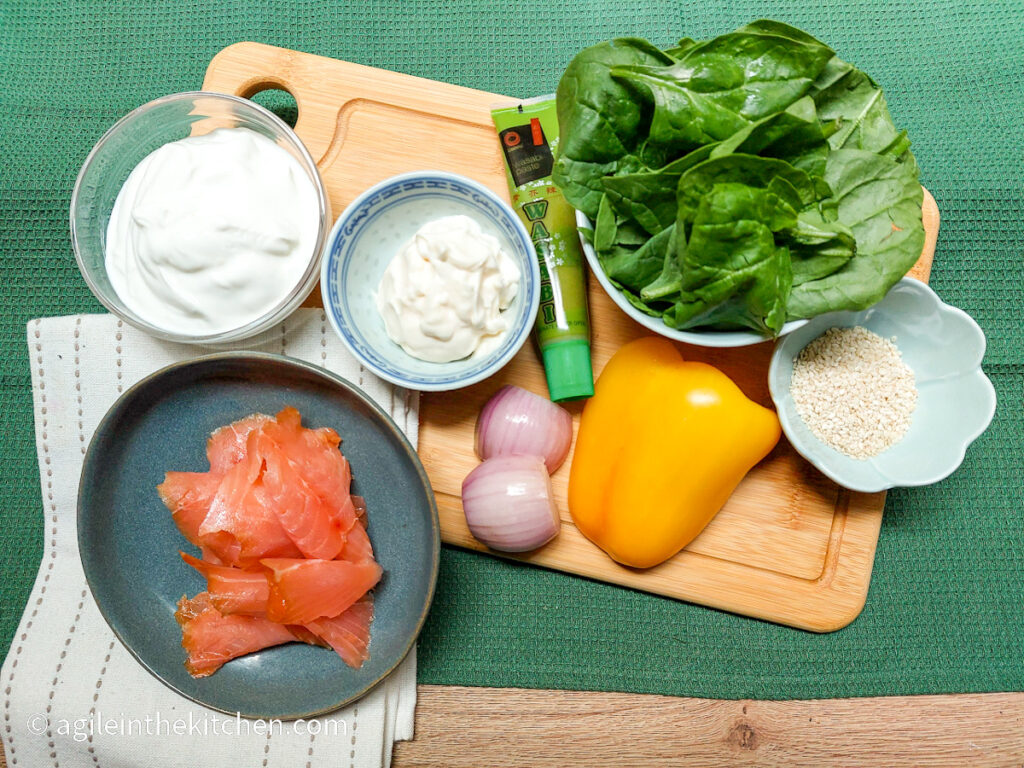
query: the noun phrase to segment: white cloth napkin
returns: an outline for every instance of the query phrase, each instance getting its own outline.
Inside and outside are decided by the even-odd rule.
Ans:
[[[365,768],[390,765],[393,741],[412,739],[415,692],[415,650],[385,682],[349,708],[301,724],[237,720],[192,703],[160,683],[129,655],[102,618],[84,579],[77,548],[76,497],[84,452],[100,419],[121,393],[141,378],[170,363],[200,356],[213,350],[158,341],[106,314],[32,320],[28,325],[37,447],[45,525],[44,555],[37,580],[2,670],[4,745],[9,766],[80,768],[189,766],[202,768],[287,766]],[[417,440],[418,395],[393,387],[368,373],[349,355],[319,309],[298,310],[284,324],[238,347],[280,353],[319,364],[360,386],[391,415],[415,445]]]

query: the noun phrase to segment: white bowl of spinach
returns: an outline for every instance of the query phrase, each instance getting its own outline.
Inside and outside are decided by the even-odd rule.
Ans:
[[[778,336],[825,312],[863,309],[880,300],[917,260],[923,248],[922,190],[906,133],[895,129],[881,89],[868,75],[836,57],[832,49],[806,33],[779,22],[761,20],[709,41],[685,40],[665,51],[640,38],[616,38],[581,51],[567,67],[557,90],[560,131],[553,179],[579,212],[585,250],[593,270],[616,303],[639,322],[670,338],[708,346],[742,346]]]

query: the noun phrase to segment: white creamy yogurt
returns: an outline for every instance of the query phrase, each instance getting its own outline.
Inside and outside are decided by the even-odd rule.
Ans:
[[[497,238],[483,231],[474,218],[455,214],[425,223],[408,242],[402,246],[387,267],[378,287],[376,302],[389,336],[413,357],[430,362],[447,362],[490,351],[499,343],[509,327],[501,312],[511,304],[519,290],[520,272],[514,260],[502,250]]]
[[[295,157],[267,137],[245,128],[223,129],[165,144],[143,159],[129,176],[118,195],[107,227],[106,269],[114,290],[130,310],[149,323],[169,331],[199,336],[235,329],[268,313],[294,289],[306,269],[316,243],[320,218],[316,188]]]

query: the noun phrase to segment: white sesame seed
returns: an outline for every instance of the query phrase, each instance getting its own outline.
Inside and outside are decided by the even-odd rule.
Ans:
[[[837,450],[855,459],[867,459],[880,453],[902,439],[910,425],[917,401],[917,391],[913,371],[906,365],[894,343],[862,327],[830,329],[807,345],[794,361],[790,390],[797,411],[816,437]]]

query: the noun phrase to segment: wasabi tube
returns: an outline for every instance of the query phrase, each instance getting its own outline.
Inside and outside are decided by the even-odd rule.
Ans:
[[[555,96],[546,96],[493,110],[492,115],[502,149],[512,204],[530,233],[540,266],[541,284],[540,305],[535,328],[544,366],[551,400],[557,402],[591,397],[594,393],[585,272],[574,210],[551,180],[554,154],[559,140]]]

